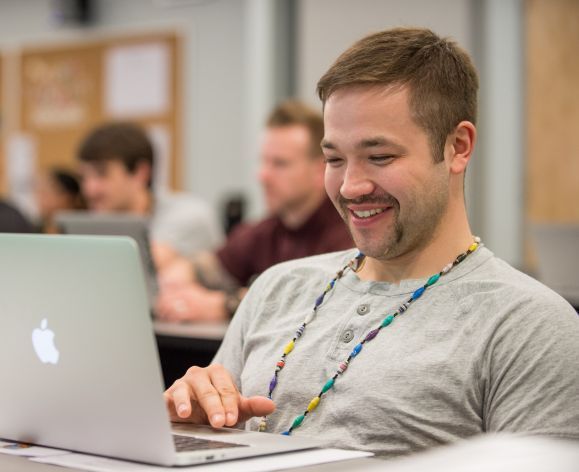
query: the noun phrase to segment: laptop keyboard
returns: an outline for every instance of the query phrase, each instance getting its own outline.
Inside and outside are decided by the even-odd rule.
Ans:
[[[202,450],[207,450],[224,448],[245,447],[249,447],[246,445],[239,444],[228,442],[224,442],[199,438],[199,437],[186,436],[173,434],[173,439],[177,452],[182,452]]]

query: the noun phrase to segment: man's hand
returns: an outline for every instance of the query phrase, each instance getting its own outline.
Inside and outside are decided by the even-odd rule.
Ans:
[[[210,290],[196,284],[192,283],[184,287],[176,288],[163,288],[157,299],[155,311],[160,320],[174,322],[198,321],[205,322],[223,322],[229,319],[225,304],[226,294],[220,291]]]
[[[214,427],[233,426],[252,417],[267,415],[271,414],[275,409],[275,403],[268,398],[259,396],[245,397],[241,395],[228,371],[222,365],[211,365],[205,368],[191,367],[183,377],[175,381],[173,385],[165,391],[164,396],[171,420],[175,422],[185,422],[197,424],[209,424]]]

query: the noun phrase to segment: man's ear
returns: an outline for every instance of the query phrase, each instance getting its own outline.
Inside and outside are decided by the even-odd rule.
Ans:
[[[137,163],[134,173],[135,176],[142,182],[145,187],[147,187],[149,182],[152,178],[152,167],[148,162],[142,161]]]
[[[455,129],[447,138],[445,149],[445,157],[451,173],[456,174],[464,173],[473,152],[476,139],[476,128],[470,121],[462,121],[457,125]]]

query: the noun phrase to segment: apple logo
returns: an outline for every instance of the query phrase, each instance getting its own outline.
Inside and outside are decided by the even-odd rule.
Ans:
[[[39,359],[44,363],[57,364],[59,357],[59,353],[54,344],[54,332],[47,328],[47,320],[46,318],[41,321],[40,329],[36,327],[32,333],[32,341],[34,349]]]

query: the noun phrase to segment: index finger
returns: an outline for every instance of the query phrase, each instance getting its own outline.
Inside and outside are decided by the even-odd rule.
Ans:
[[[191,400],[191,391],[187,383],[181,380],[177,380],[174,384],[167,392],[169,398],[173,403],[174,410],[178,417],[184,419],[189,417],[192,411]]]
[[[220,393],[213,384],[212,380],[208,374],[208,370],[213,368],[211,366],[204,369],[194,367],[189,369],[185,377],[187,383],[191,389],[191,396],[197,403],[205,413],[210,423],[214,427],[222,427],[226,424],[225,408]]]

